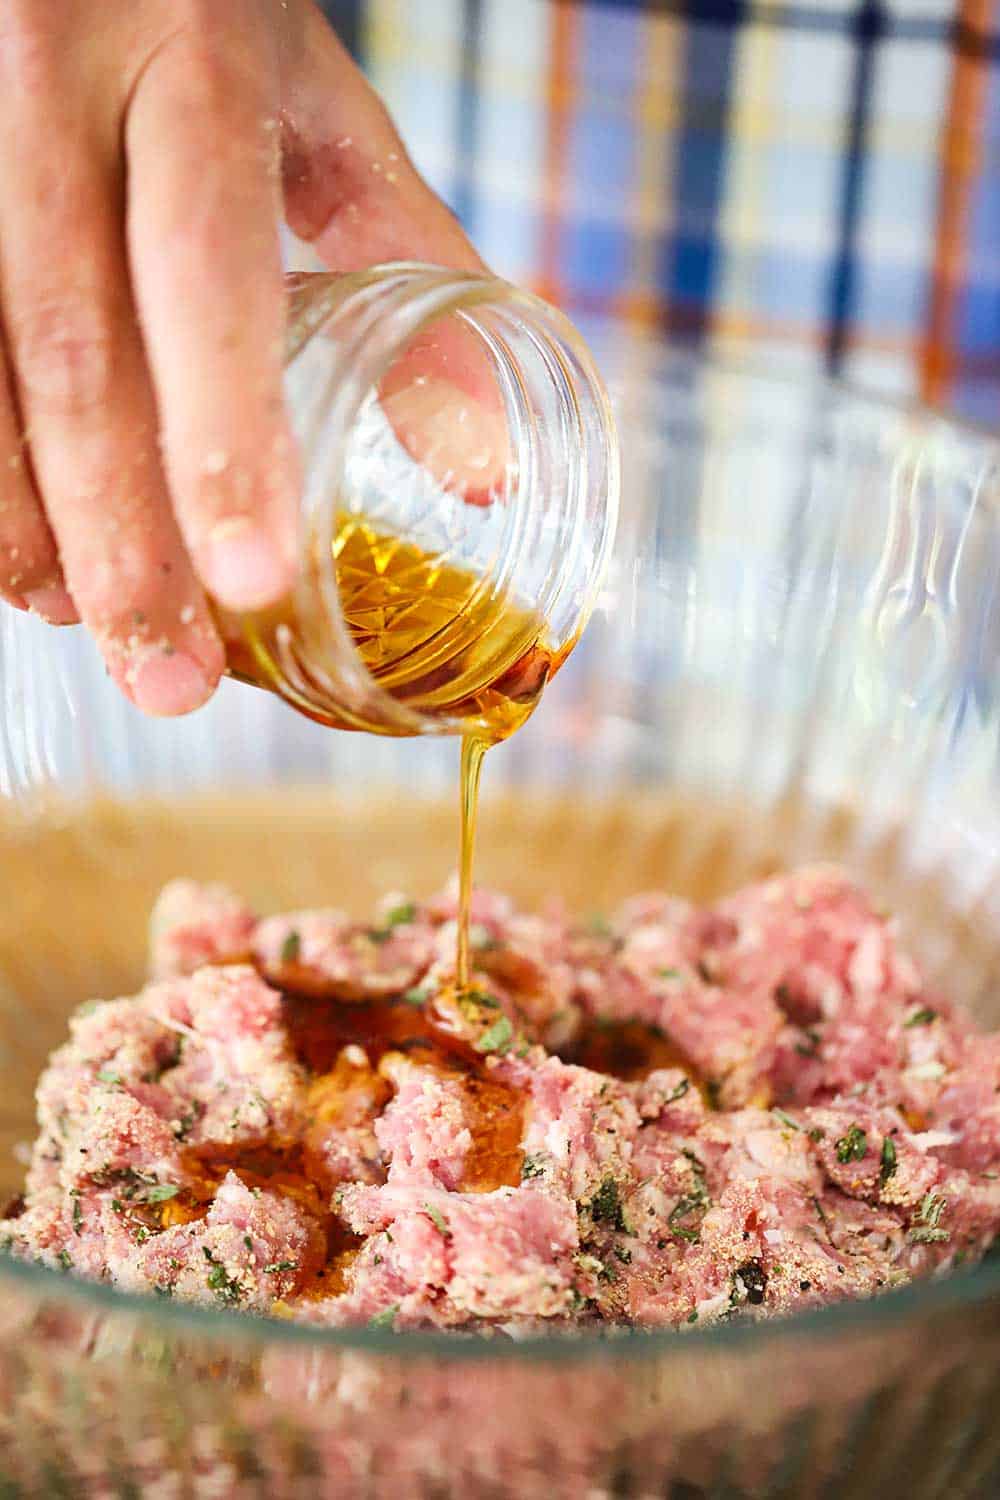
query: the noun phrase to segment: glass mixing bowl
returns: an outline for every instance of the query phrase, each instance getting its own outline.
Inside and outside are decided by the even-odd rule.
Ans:
[[[1000,800],[996,778],[1000,639],[1000,448],[929,413],[872,402],[840,387],[697,363],[677,351],[617,339],[602,350],[616,393],[625,460],[624,514],[613,568],[594,622],[529,726],[487,760],[478,875],[532,904],[555,892],[589,910],[653,883],[703,898],[805,857],[841,859],[902,915],[907,937],[929,970],[991,1025],[1000,1023]],[[604,1338],[507,1340],[312,1330],[121,1296],[30,1265],[0,1266],[0,1496],[676,1497],[973,1497],[1000,1493],[1000,1265],[777,1323]],[[261,908],[331,901],[363,912],[388,887],[425,894],[443,882],[455,862],[457,742],[386,742],[319,730],[261,692],[228,683],[209,709],[182,723],[146,723],[107,685],[88,640],[6,612],[0,621],[0,853],[0,1192],[16,1190],[33,1122],[33,1081],[79,1000],[136,988],[144,971],[144,918],[159,883],[177,873],[230,880]]]

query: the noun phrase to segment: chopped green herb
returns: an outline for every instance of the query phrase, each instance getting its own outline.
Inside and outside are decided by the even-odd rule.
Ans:
[[[505,1015],[501,1015],[478,1039],[475,1044],[475,1049],[479,1054],[496,1053],[503,1055],[509,1050],[513,1034],[513,1030],[509,1018]]]
[[[656,972],[659,977],[664,979],[673,980],[683,978],[681,971],[675,967],[660,968]]]
[[[880,1159],[880,1187],[884,1187],[895,1174],[897,1169],[897,1153],[895,1143],[891,1136],[886,1136],[883,1140]]]
[[[433,1204],[425,1202],[423,1206],[423,1211],[431,1221],[443,1238],[447,1239],[451,1238],[451,1231],[447,1221],[439,1209]]]
[[[124,1213],[124,1206],[120,1199],[114,1197],[111,1201],[111,1208],[115,1213],[120,1215]]]
[[[208,1246],[202,1246],[203,1254],[211,1267],[205,1283],[216,1295],[218,1300],[228,1305],[236,1305],[241,1300],[243,1293],[238,1281],[228,1275],[223,1263],[217,1260]]]
[[[623,1264],[631,1264],[632,1258],[632,1253],[627,1247],[615,1247],[614,1252],[616,1259]]]
[[[682,1148],[682,1153],[690,1163],[696,1176],[704,1180],[706,1174],[706,1170],[704,1164],[698,1156],[693,1151],[688,1148]]]
[[[671,1232],[674,1237],[682,1239],[692,1243],[700,1243],[700,1234],[699,1230],[682,1226],[673,1226]]]
[[[193,1101],[186,1112],[181,1115],[173,1127],[173,1133],[178,1140],[184,1142],[204,1112],[204,1105],[199,1101]]]
[[[386,1308],[369,1319],[368,1326],[373,1329],[386,1328],[394,1328],[396,1316],[399,1310],[398,1302]]]
[[[75,1233],[79,1235],[82,1233],[83,1221],[82,1209],[79,1201],[79,1194],[78,1190],[72,1190],[73,1203],[72,1210],[72,1225]]]
[[[433,992],[417,986],[406,990],[400,997],[403,1003],[418,1008],[422,1007]]]
[[[912,1243],[924,1243],[947,1242],[950,1238],[950,1233],[943,1229],[926,1226],[917,1226],[910,1229],[907,1238]]]
[[[588,933],[595,937],[610,937],[614,934],[611,925],[606,915],[598,912],[592,914],[587,918],[585,926]]]
[[[668,1105],[678,1101],[686,1095],[690,1088],[690,1080],[686,1077],[681,1080],[664,1100],[664,1104]]]
[[[180,1190],[178,1186],[173,1184],[157,1184],[149,1188],[145,1195],[145,1202],[153,1204],[166,1201],[176,1196]]]
[[[837,1160],[843,1164],[864,1159],[867,1153],[867,1138],[865,1133],[856,1123],[852,1123],[845,1134],[835,1142],[835,1151]]]
[[[694,1185],[689,1193],[680,1197],[670,1216],[669,1223],[674,1223],[695,1209],[707,1207],[710,1202],[706,1184],[704,1165],[694,1152],[684,1148],[683,1154],[691,1164],[695,1180]]]
[[[673,1226],[692,1213],[707,1206],[709,1201],[708,1196],[703,1184],[699,1184],[692,1193],[681,1196],[675,1205],[668,1219],[668,1223]]]
[[[687,1317],[686,1322],[689,1324],[693,1324],[697,1322],[699,1318],[699,1314],[697,1310],[693,1310]]]
[[[802,1127],[783,1110],[777,1107],[772,1107],[771,1112],[782,1124],[794,1131],[802,1133]]]
[[[248,1234],[243,1237],[244,1246],[248,1250],[253,1251],[253,1241],[250,1235]]]
[[[821,1040],[820,1033],[815,1028],[807,1027],[803,1030],[803,1040],[796,1043],[795,1050],[798,1055],[809,1058],[817,1056]]]
[[[816,1126],[810,1128],[807,1132],[809,1139],[816,1143],[822,1141],[826,1135],[822,1128]]]
[[[68,1252],[64,1248],[58,1252],[57,1258],[60,1266],[63,1271],[68,1271],[72,1268],[73,1262]]]
[[[943,1242],[951,1239],[948,1231],[940,1227],[940,1221],[947,1202],[946,1198],[932,1190],[926,1194],[917,1213],[917,1224],[908,1232],[908,1239],[913,1243],[928,1243]]]
[[[521,1180],[526,1181],[539,1178],[545,1175],[545,1165],[543,1159],[537,1156],[526,1155],[522,1163]]]
[[[381,926],[368,928],[368,936],[371,941],[379,945],[388,941],[393,934],[394,929],[398,926],[411,923],[415,920],[417,913],[416,905],[410,901],[399,905],[388,912]]]
[[[291,929],[286,935],[282,942],[279,955],[281,964],[290,964],[298,961],[301,950],[301,936],[297,930]]]
[[[101,1068],[96,1075],[97,1080],[108,1085],[122,1085],[122,1079],[120,1074],[114,1070]]]
[[[911,1014],[904,1023],[904,1030],[930,1024],[937,1019],[938,1012],[934,1009],[929,1007],[923,1007]]]
[[[482,1009],[496,1010],[501,1008],[499,1002],[496,998],[484,991],[476,989],[469,989],[457,997],[458,1006],[467,1017],[474,1020],[478,1018],[478,1012]]]
[[[294,1271],[298,1269],[298,1262],[291,1260],[287,1260],[265,1265],[263,1269],[265,1274],[274,1274]]]
[[[620,1199],[619,1186],[613,1177],[606,1177],[589,1202],[590,1214],[595,1223],[600,1222],[622,1231],[628,1232]]]
[[[939,1224],[947,1200],[941,1195],[932,1190],[927,1193],[922,1201],[918,1216],[921,1221],[928,1223],[935,1227]]]

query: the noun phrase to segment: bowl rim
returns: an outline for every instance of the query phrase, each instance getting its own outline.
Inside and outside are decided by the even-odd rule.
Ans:
[[[0,1252],[0,1294],[20,1292],[41,1306],[63,1302],[87,1312],[157,1324],[166,1329],[257,1349],[358,1352],[412,1360],[550,1362],[668,1359],[696,1350],[751,1348],[800,1340],[829,1340],[856,1332],[868,1333],[912,1322],[916,1314],[968,1309],[1000,1297],[1000,1252],[989,1252],[986,1261],[864,1298],[856,1298],[758,1321],[742,1318],[683,1328],[613,1327],[554,1330],[515,1338],[454,1331],[400,1331],[367,1325],[332,1328],[130,1292]],[[611,347],[642,347],[650,352],[655,367],[642,369],[644,382],[659,366],[684,364],[753,383],[819,393],[828,390],[861,406],[921,420],[976,446],[983,458],[1000,464],[1000,431],[909,395],[868,390],[863,383],[824,372],[775,365],[761,352],[731,348],[704,351],[678,337],[665,339],[650,331],[600,319],[587,322],[588,339],[596,344],[599,365]],[[608,383],[614,399],[622,381],[612,376]]]
[[[1000,1298],[1000,1254],[968,1269],[959,1269],[865,1298],[851,1298],[783,1316],[754,1321],[744,1318],[680,1328],[619,1327],[571,1328],[514,1338],[464,1331],[400,1331],[369,1325],[326,1327],[124,1291],[105,1284],[2,1254],[0,1258],[0,1292],[19,1289],[46,1311],[61,1303],[93,1316],[103,1313],[119,1322],[125,1314],[139,1327],[157,1325],[157,1331],[199,1336],[208,1344],[244,1345],[251,1352],[279,1350],[388,1355],[398,1359],[466,1362],[499,1361],[541,1363],[669,1359],[704,1350],[737,1351],[804,1339],[812,1343],[913,1324],[917,1315],[966,1310]]]

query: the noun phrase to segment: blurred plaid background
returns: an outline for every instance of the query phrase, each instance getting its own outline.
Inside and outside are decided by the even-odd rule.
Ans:
[[[1000,426],[1000,0],[647,0],[324,0],[329,16],[390,106],[420,169],[459,215],[484,255],[503,275],[541,291],[585,324],[608,315],[724,347],[753,338],[773,359],[829,367],[882,389],[913,394]]]

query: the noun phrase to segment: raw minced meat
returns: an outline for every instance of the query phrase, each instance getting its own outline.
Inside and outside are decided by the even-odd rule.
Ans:
[[[454,892],[425,905],[389,896],[366,927],[335,911],[313,910],[260,919],[227,889],[178,880],[161,894],[151,923],[152,982],[136,996],[82,1007],[37,1086],[39,1132],[23,1195],[0,1224],[0,1241],[12,1254],[131,1289],[321,1324],[496,1330],[516,1335],[546,1327],[635,1323],[684,1327],[872,1294],[983,1256],[1000,1226],[1000,1036],[982,1036],[947,999],[928,989],[889,919],[839,869],[819,866],[761,883],[706,911],[657,893],[631,900],[608,919],[584,924],[517,912],[503,895],[476,892],[471,935],[475,987],[461,994],[453,987]]]

